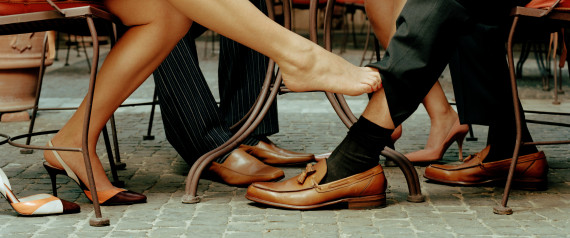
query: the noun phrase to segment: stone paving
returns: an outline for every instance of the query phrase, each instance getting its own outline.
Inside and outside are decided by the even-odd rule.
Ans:
[[[203,201],[197,204],[184,204],[180,202],[184,192],[184,181],[190,166],[185,163],[165,139],[160,114],[156,114],[153,132],[155,140],[141,140],[146,131],[150,106],[120,109],[116,115],[121,157],[128,167],[119,173],[127,188],[148,195],[148,204],[102,207],[103,215],[111,220],[111,227],[91,227],[88,220],[95,215],[91,204],[75,183],[64,177],[58,177],[58,191],[61,198],[79,203],[82,210],[80,214],[40,217],[19,217],[6,202],[0,202],[0,237],[318,237],[570,237],[570,149],[569,145],[541,146],[547,155],[550,166],[548,191],[533,191],[512,190],[509,203],[515,214],[507,216],[493,215],[492,208],[500,203],[503,185],[479,187],[455,187],[429,183],[420,177],[423,194],[427,196],[424,203],[406,202],[407,188],[403,175],[397,167],[385,167],[389,183],[387,207],[367,210],[350,210],[334,207],[311,211],[282,210],[255,204],[244,198],[245,188],[229,186],[204,179],[200,180],[199,191]],[[280,133],[270,137],[279,146],[293,150],[318,154],[330,151],[341,141],[347,130],[331,109],[322,93],[303,93],[279,96]],[[51,193],[50,179],[42,166],[42,151],[37,151],[30,155],[22,155],[17,148],[5,145],[0,148],[0,166],[7,174],[17,195],[21,197],[38,193]],[[87,79],[87,66],[80,56],[71,66],[53,65],[46,76],[42,105],[47,106],[77,105],[83,95]],[[420,108],[404,125],[404,135],[395,145],[403,153],[423,148],[429,132],[429,120],[424,108]],[[523,102],[527,109],[543,109],[570,112],[568,95],[562,95],[562,106],[551,105],[551,99],[540,95],[551,95],[530,86],[520,90],[530,92]],[[36,125],[36,131],[60,128],[72,113],[68,111],[42,111]],[[570,129],[530,124],[530,130],[536,140],[569,139]],[[487,127],[473,126],[477,141],[464,142],[465,155],[477,152],[485,146]],[[28,122],[0,123],[0,132],[13,136],[27,132]],[[148,101],[152,97],[153,81],[149,80],[127,101],[132,102]],[[208,80],[214,82],[217,57],[211,56],[201,62]],[[349,98],[350,105],[355,112],[361,112],[367,102],[364,97]],[[453,144],[444,156],[443,163],[453,163],[457,161],[458,148]],[[568,122],[567,118],[551,116],[529,115],[532,119],[551,119],[561,122]],[[301,171],[301,167],[285,167],[286,178],[293,176]],[[359,51],[349,51],[342,56],[352,60],[361,56]],[[98,150],[104,164],[108,168],[107,156],[102,143]],[[33,138],[33,144],[43,145],[50,137],[41,136]],[[441,80],[448,94],[449,76],[445,73]],[[425,167],[415,167],[421,177]]]

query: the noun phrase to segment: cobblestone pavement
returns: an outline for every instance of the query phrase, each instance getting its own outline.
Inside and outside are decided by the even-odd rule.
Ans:
[[[63,177],[58,177],[59,196],[64,199],[77,202],[82,210],[80,214],[40,217],[18,217],[7,202],[0,202],[0,237],[246,237],[570,237],[570,147],[566,145],[539,147],[546,152],[550,166],[548,190],[534,192],[514,190],[510,197],[509,205],[514,211],[514,215],[502,216],[493,214],[492,208],[500,203],[503,189],[501,185],[480,187],[455,187],[429,183],[420,178],[426,201],[422,203],[406,202],[407,188],[403,175],[398,168],[385,167],[389,183],[387,207],[367,210],[349,210],[336,207],[310,211],[282,210],[255,204],[244,198],[245,188],[233,187],[204,179],[200,180],[199,191],[203,201],[197,204],[181,204],[181,198],[184,193],[184,181],[189,168],[165,139],[159,112],[156,117],[152,133],[156,140],[142,140],[148,122],[149,106],[120,109],[116,114],[121,157],[128,167],[119,173],[127,188],[148,195],[148,204],[102,207],[103,215],[111,220],[111,227],[89,227],[89,219],[94,216],[92,205],[75,183]],[[281,132],[271,137],[279,146],[294,150],[319,154],[331,151],[345,135],[346,129],[334,113],[321,93],[285,94],[279,97],[279,116]],[[22,155],[17,148],[5,145],[0,148],[0,166],[7,174],[17,195],[21,197],[38,193],[50,193],[50,181],[42,165],[42,151],[37,151],[30,155]],[[63,67],[58,63],[48,71],[41,102],[45,106],[60,106],[77,105],[85,90],[87,66],[81,58],[76,58],[71,66]],[[427,114],[422,107],[404,124],[404,135],[395,145],[401,153],[421,149],[427,139],[429,123]],[[70,115],[69,111],[44,111],[38,116],[36,131],[60,128]],[[563,94],[563,105],[553,106],[549,97],[528,97],[523,102],[527,109],[545,109],[553,111],[570,111],[568,96]],[[570,130],[532,124],[529,128],[535,139],[568,139]],[[473,126],[478,141],[465,141],[465,155],[477,152],[485,146],[487,127]],[[0,123],[0,132],[14,136],[27,132],[28,122]],[[152,80],[148,80],[128,101],[135,102],[151,100],[153,87]],[[202,63],[209,81],[215,81],[216,56],[211,56]],[[348,99],[354,111],[361,112],[367,100],[362,97]],[[454,144],[445,155],[442,163],[452,163],[456,161],[458,150]],[[561,123],[569,120],[551,116],[529,115],[533,119],[552,119]],[[300,167],[284,167],[287,178],[300,172]],[[530,86],[521,90],[531,96],[544,93]],[[43,145],[48,140],[47,135],[33,138],[33,144]],[[441,80],[447,93],[449,88],[449,77],[446,73]],[[98,151],[107,169],[106,154],[101,144]],[[342,55],[352,60],[360,56],[359,52],[349,52]],[[419,175],[423,174],[424,167],[416,167]]]

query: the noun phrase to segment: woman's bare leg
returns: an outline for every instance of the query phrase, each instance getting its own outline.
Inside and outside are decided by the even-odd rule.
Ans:
[[[124,24],[132,26],[117,43],[108,55],[101,67],[97,77],[89,133],[89,148],[97,189],[101,191],[113,188],[104,171],[95,150],[96,145],[100,132],[112,114],[127,97],[153,72],[189,29],[192,22],[174,9],[168,2],[160,0],[106,0],[105,2],[111,12],[118,16]],[[81,133],[86,103],[82,103],[78,109],[67,123],[52,139],[54,146],[73,147],[81,147]],[[87,182],[83,161],[81,153],[71,152],[58,152],[64,160],[79,177],[82,181]],[[51,165],[63,168],[50,150],[44,153],[46,159]]]
[[[458,118],[457,114],[448,102],[439,82],[436,82],[422,102],[430,118],[431,124],[430,133],[426,144],[425,149],[436,149],[442,144]],[[375,34],[379,40],[382,46],[387,47],[396,30],[395,22],[404,5],[407,0],[367,0],[365,3],[366,11],[372,13],[368,17],[372,25]]]
[[[429,136],[426,145],[424,149],[435,149],[441,146],[450,131],[458,119],[458,115],[448,102],[439,82],[437,82],[428,93],[422,102],[430,118],[431,124]]]
[[[407,0],[365,0],[365,9],[368,14],[367,15],[373,29],[374,33],[378,39],[381,45],[385,48],[387,47],[392,37],[396,31],[396,26],[395,22],[404,5]]]
[[[234,0],[230,1],[218,0],[167,0],[188,17],[204,26],[253,49],[271,58],[278,64],[283,75],[284,81],[288,88],[294,91],[314,91],[319,90],[352,95],[359,95],[377,90],[381,83],[379,74],[370,68],[354,66],[340,57],[329,52],[306,39],[282,27],[269,19],[247,0]]]

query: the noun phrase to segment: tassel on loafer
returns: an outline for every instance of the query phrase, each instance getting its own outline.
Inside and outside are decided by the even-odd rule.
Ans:
[[[297,176],[281,182],[256,182],[249,186],[245,197],[252,201],[273,206],[291,209],[307,210],[335,204],[347,204],[349,209],[360,209],[378,207],[382,207],[386,205],[386,194],[387,182],[382,168],[380,165],[361,173],[345,178],[325,184],[319,184],[326,174],[327,170],[326,161],[323,160],[314,165],[309,164],[303,172]]]

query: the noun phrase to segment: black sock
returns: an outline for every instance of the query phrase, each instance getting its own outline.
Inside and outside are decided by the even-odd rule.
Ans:
[[[328,183],[360,173],[377,166],[379,162],[379,156],[384,147],[390,143],[390,139],[393,129],[386,129],[373,123],[361,116],[357,122],[351,127],[346,137],[335,149],[327,160],[327,173],[320,184]]]

